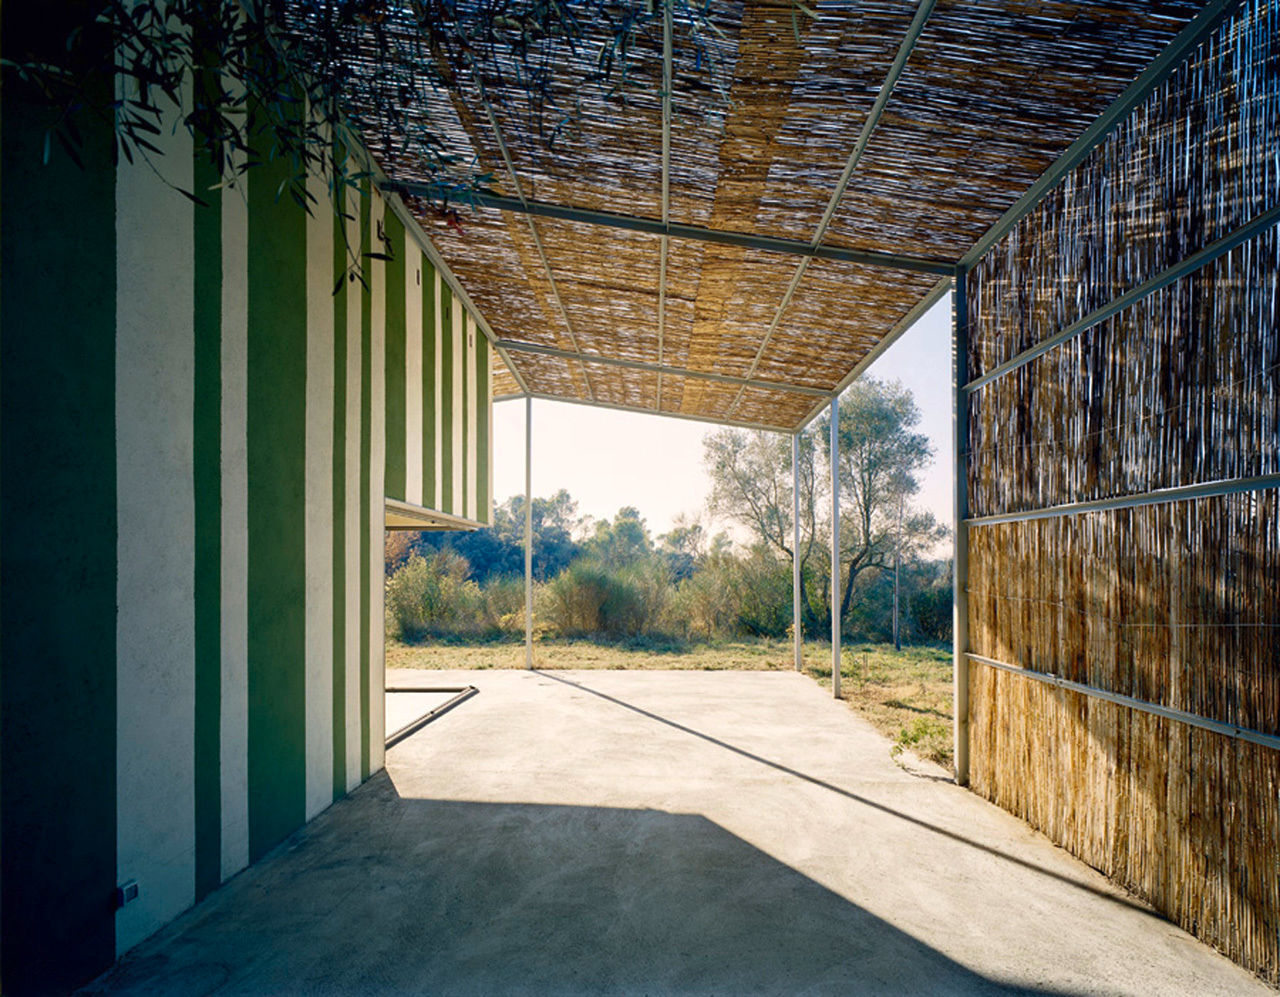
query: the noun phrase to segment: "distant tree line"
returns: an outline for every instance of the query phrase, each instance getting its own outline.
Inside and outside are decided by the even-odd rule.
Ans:
[[[830,636],[829,423],[820,419],[801,437],[798,481],[793,482],[789,439],[778,434],[732,429],[714,430],[704,440],[704,460],[713,484],[707,514],[736,524],[748,539],[735,545],[726,532],[711,533],[702,517],[679,519],[668,532],[653,537],[638,509],[624,506],[610,521],[582,517],[567,490],[532,500],[532,534],[535,630],[542,635],[617,639],[644,635],[703,640],[744,636],[782,638],[792,627],[792,561],[801,561],[802,623],[806,636]],[[930,556],[948,531],[910,503],[919,490],[916,474],[932,459],[928,439],[912,430],[920,417],[910,393],[900,386],[864,378],[845,393],[840,411],[841,571],[836,583],[844,635],[854,639],[891,640],[894,571],[899,575],[901,629],[906,640],[944,641],[951,632],[950,565]],[[494,637],[524,634],[524,496],[514,496],[496,507],[493,527],[473,532],[387,533],[387,627],[392,636],[409,641],[429,636]],[[792,521],[792,485],[800,491],[800,544],[795,545]]]

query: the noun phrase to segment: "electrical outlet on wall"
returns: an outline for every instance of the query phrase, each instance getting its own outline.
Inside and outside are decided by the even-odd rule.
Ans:
[[[137,899],[139,895],[139,887],[136,880],[130,879],[119,885],[116,889],[116,908],[120,909],[130,902]]]

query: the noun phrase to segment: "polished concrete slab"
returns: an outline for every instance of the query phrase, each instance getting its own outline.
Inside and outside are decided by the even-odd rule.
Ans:
[[[1274,994],[1257,980],[1120,891],[1019,821],[954,785],[934,766],[899,766],[882,736],[802,676],[784,672],[390,672],[388,684],[476,685],[481,692],[389,751],[384,772],[125,959],[92,993],[345,994]]]

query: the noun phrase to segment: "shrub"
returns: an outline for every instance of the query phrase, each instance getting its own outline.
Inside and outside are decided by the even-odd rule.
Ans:
[[[911,614],[921,635],[928,640],[945,642],[952,640],[953,614],[953,594],[951,585],[936,585],[916,591],[909,600]]]
[[[667,595],[668,585],[662,565],[644,562],[634,563],[622,568],[613,568],[593,559],[578,559],[544,587],[536,614],[549,630],[562,636],[580,636],[599,635],[614,638],[634,636],[651,629],[660,620]]]
[[[450,550],[441,550],[427,558],[414,552],[387,582],[385,590],[385,611],[388,636],[404,640],[415,640],[432,634],[453,633],[479,634],[485,630],[484,599],[476,583],[469,580],[470,568],[466,560]]]

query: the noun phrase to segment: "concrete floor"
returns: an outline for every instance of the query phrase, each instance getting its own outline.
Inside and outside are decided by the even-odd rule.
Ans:
[[[910,773],[891,760],[887,741],[807,679],[790,673],[520,672],[389,674],[389,683],[475,684],[481,692],[389,752],[387,770],[128,957],[89,993],[765,994],[946,994],[1023,993],[1273,994],[1256,979],[1114,888],[1019,821],[949,783],[939,769],[920,763]]]

